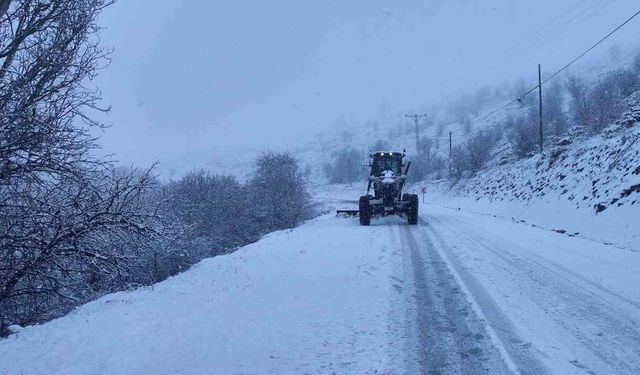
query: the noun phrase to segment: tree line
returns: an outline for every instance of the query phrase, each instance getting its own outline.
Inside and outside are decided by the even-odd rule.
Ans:
[[[253,175],[245,184],[232,177],[215,175],[203,171],[193,171],[177,181],[163,182],[154,176],[153,167],[142,169],[120,167],[112,160],[95,156],[98,143],[90,134],[91,129],[105,126],[94,118],[97,112],[109,110],[100,106],[100,93],[87,85],[108,62],[109,52],[99,45],[97,17],[113,0],[0,0],[0,335],[11,324],[27,325],[41,322],[63,315],[74,307],[107,293],[157,282],[184,270],[204,257],[219,255],[256,240],[270,231],[293,227],[313,214],[304,176],[296,159],[288,153],[265,153],[258,157]]]

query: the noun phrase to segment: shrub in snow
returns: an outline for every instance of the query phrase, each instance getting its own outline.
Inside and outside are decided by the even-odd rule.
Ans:
[[[491,156],[491,153],[497,143],[502,138],[501,130],[498,126],[492,128],[483,130],[475,133],[468,137],[464,143],[465,153],[467,160],[466,164],[470,172],[474,173],[480,170],[489,160]]]
[[[245,187],[232,176],[224,176],[214,175],[202,170],[198,170],[189,173],[179,180],[171,183],[165,188],[166,197],[168,208],[178,219],[190,227],[194,236],[210,244],[210,256],[226,249],[242,245],[258,238],[257,231],[251,224],[251,211],[247,204],[248,195]]]
[[[525,158],[534,154],[539,147],[539,131],[538,124],[535,120],[535,115],[533,111],[529,111],[528,115],[508,118],[505,123],[505,128],[508,132],[508,137],[515,155],[519,158]]]
[[[307,190],[307,182],[300,170],[298,160],[289,153],[281,153],[265,152],[256,160],[256,169],[253,177],[247,185],[248,193],[248,202],[256,220],[263,232],[292,228],[313,215],[310,196]]]
[[[618,69],[611,72],[606,75],[606,79],[612,81],[612,85],[620,94],[621,98],[626,98],[631,95],[636,91],[640,89],[640,74],[634,70],[626,69]]]
[[[599,134],[609,125],[615,122],[626,109],[625,98],[640,88],[640,80],[637,73],[626,69],[622,69],[610,72],[590,87],[582,80],[572,76],[568,81],[567,88],[571,97],[570,106],[572,121],[576,124],[582,126],[591,134]]]
[[[619,84],[614,75],[608,75],[591,90],[590,96],[591,110],[590,115],[590,120],[587,124],[589,130],[595,134],[602,132],[607,126],[613,123],[624,110],[624,98],[622,92],[623,88]]]

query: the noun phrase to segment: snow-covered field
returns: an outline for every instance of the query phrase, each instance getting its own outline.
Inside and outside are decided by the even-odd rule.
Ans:
[[[420,225],[410,226],[396,217],[373,220],[371,227],[359,227],[357,219],[338,217],[330,213],[293,230],[277,232],[230,255],[205,260],[187,272],[147,289],[109,295],[82,307],[67,316],[40,326],[29,327],[0,342],[0,374],[173,374],[426,373],[516,373],[529,374],[640,373],[640,252],[568,235],[479,212],[483,206],[469,207],[449,196],[428,196],[428,204],[422,205]],[[327,209],[353,206],[359,188],[330,187],[317,195]]]

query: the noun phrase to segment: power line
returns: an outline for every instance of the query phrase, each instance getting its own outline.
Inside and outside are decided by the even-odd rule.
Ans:
[[[519,101],[518,99],[514,99],[507,102],[488,113],[479,118],[476,119],[476,121],[480,121],[483,120],[505,108],[510,105],[515,103]]]
[[[634,14],[617,27],[602,38],[596,43],[589,48],[550,76],[545,79],[542,83],[543,84],[547,82],[552,79],[572,65],[592,50],[602,43],[612,35],[640,14],[640,10]],[[520,96],[521,98],[532,92],[538,88],[538,85],[537,85]]]
[[[539,46],[545,42],[551,37],[557,38],[567,33],[569,30],[568,26],[572,24],[578,24],[590,18],[598,15],[600,11],[607,7],[617,0],[611,0],[604,3],[593,3],[585,9],[581,10],[576,14],[571,16],[569,19],[553,28],[546,33],[536,39],[528,45],[524,46],[516,52],[521,53],[532,49],[535,47]]]
[[[496,113],[510,105],[519,102],[521,102],[524,97],[537,89],[555,77],[568,68],[602,43],[636,17],[640,14],[640,10],[639,10],[610,32],[589,48],[555,72],[540,83],[540,84],[533,87],[516,98],[507,102],[479,118],[475,121],[480,121]]]
[[[548,23],[549,30],[542,32],[545,27],[540,28],[538,32],[530,42],[526,44],[523,43],[515,52],[519,54],[532,49],[544,43],[552,36],[556,37],[565,33],[568,31],[567,26],[576,22],[579,23],[592,16],[596,15],[603,9],[617,0],[611,0],[608,2],[604,3],[597,1],[594,3],[588,4],[588,2],[582,1],[578,2],[569,10],[564,12],[562,15],[554,18],[559,20],[568,14],[569,18],[556,25],[552,22]],[[582,5],[586,5],[586,8],[582,9]],[[577,13],[573,14],[573,10],[577,10]],[[592,12],[596,7],[600,7],[593,12]]]

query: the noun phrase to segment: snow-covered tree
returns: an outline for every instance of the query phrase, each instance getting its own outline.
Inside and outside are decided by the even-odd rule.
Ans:
[[[190,172],[178,181],[170,183],[165,189],[168,207],[179,220],[192,227],[194,236],[201,238],[203,242],[208,242],[210,255],[214,255],[230,248],[237,247],[256,240],[258,231],[252,223],[252,214],[251,207],[247,204],[248,194],[245,187],[237,181],[234,177],[213,175],[204,170]]]
[[[91,117],[99,105],[99,92],[87,87],[87,83],[107,61],[107,52],[98,45],[96,18],[111,1],[103,0],[42,0],[0,1],[0,325],[11,323],[32,323],[55,316],[127,279],[127,267],[135,256],[135,247],[125,245],[150,231],[147,222],[154,212],[141,204],[141,195],[154,184],[148,171],[142,172],[117,170],[110,162],[93,157],[95,144],[89,134],[89,127],[102,125]]]
[[[256,216],[256,220],[264,232],[285,229],[294,227],[312,216],[312,208],[310,196],[307,190],[307,183],[300,169],[298,160],[289,153],[283,153],[265,152],[256,159],[256,169],[253,177],[247,185],[250,207]]]

